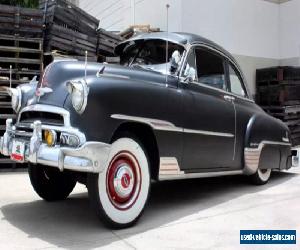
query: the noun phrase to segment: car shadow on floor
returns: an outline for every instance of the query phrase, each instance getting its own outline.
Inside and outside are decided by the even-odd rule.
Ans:
[[[67,200],[59,202],[51,203],[45,202],[41,200],[25,203],[19,203],[6,205],[0,208],[5,220],[31,237],[40,239],[57,247],[70,248],[79,248],[83,247],[87,249],[103,246],[113,243],[121,238],[125,239],[130,236],[156,228],[173,222],[177,220],[213,207],[250,193],[256,193],[281,184],[298,174],[282,172],[274,172],[271,180],[266,186],[253,186],[249,184],[244,176],[232,176],[204,179],[187,180],[153,183],[149,203],[143,216],[137,225],[131,228],[117,231],[112,231],[104,227],[99,220],[95,217],[94,212],[89,205],[87,193],[79,193],[71,195]]]

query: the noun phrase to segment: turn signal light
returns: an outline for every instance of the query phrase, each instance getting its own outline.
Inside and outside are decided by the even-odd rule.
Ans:
[[[56,132],[52,130],[45,130],[44,133],[44,138],[48,146],[51,147],[55,145],[56,141]]]

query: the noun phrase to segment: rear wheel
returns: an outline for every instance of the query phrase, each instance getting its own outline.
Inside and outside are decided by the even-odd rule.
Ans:
[[[253,184],[258,185],[262,185],[266,184],[269,180],[271,175],[271,169],[258,169],[256,173],[250,176],[250,178]]]
[[[75,179],[70,172],[61,172],[57,169],[40,165],[29,165],[28,170],[31,183],[34,189],[39,196],[43,199],[47,201],[52,201],[63,200],[67,198],[74,188],[76,184],[76,180]]]
[[[137,222],[143,211],[147,201],[149,193],[150,185],[149,162],[147,158],[146,153],[141,143],[136,138],[123,137],[113,142],[108,160],[108,162],[101,173],[97,174],[89,174],[88,179],[88,188],[90,200],[100,219],[108,226],[114,228],[123,228],[131,226]]]

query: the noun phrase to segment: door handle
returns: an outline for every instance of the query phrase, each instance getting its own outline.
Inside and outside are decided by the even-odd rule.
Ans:
[[[233,101],[236,99],[232,96],[228,95],[224,95],[224,99],[227,101]]]

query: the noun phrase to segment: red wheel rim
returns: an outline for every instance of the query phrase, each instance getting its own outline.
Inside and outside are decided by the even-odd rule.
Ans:
[[[108,168],[106,179],[106,183],[107,193],[110,201],[114,207],[120,210],[126,210],[134,205],[139,195],[141,187],[141,172],[139,164],[137,160],[131,153],[126,151],[122,151],[117,154],[111,161]]]

